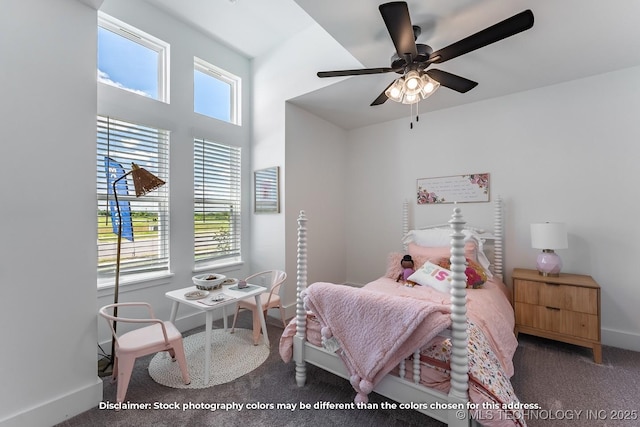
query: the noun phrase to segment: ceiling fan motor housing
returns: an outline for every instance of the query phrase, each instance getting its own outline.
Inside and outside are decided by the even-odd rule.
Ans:
[[[391,58],[391,66],[397,73],[402,74],[411,69],[426,68],[426,66],[420,67],[420,64],[425,63],[429,58],[433,50],[429,45],[423,44],[416,44],[417,53],[418,53],[417,57],[413,58],[411,63],[407,64],[406,58],[400,58],[398,54],[394,53]]]

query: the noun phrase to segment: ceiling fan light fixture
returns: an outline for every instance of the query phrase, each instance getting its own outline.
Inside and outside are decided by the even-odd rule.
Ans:
[[[404,104],[413,104],[417,103],[423,99],[421,94],[422,93],[418,92],[414,94],[405,94],[401,102]]]
[[[440,83],[430,77],[426,73],[421,76],[423,84],[421,94],[423,100],[435,93],[440,86]]]
[[[405,76],[405,92],[408,94],[417,94],[422,90],[423,84],[419,71],[411,70]]]
[[[400,77],[385,91],[385,95],[390,99],[396,102],[402,102],[403,97],[405,92],[405,83],[404,78]]]

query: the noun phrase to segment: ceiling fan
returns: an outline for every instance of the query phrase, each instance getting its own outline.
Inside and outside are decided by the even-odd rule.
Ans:
[[[390,67],[356,69],[352,70],[322,71],[317,73],[318,77],[332,77],[387,73],[394,72],[403,76],[393,81],[371,104],[371,106],[383,104],[389,98],[400,101],[392,91],[402,78],[403,86],[412,86],[417,82],[422,87],[421,79],[426,82],[433,81],[443,86],[461,93],[464,93],[474,88],[478,83],[460,76],[444,71],[436,69],[426,69],[432,64],[439,64],[501,40],[519,33],[532,27],[534,22],[532,10],[526,10],[452,44],[434,52],[430,46],[416,42],[421,30],[419,26],[412,26],[407,3],[402,1],[380,4],[379,9],[397,52],[392,56]],[[410,84],[409,79],[419,79]],[[417,101],[413,100],[404,103],[412,103]]]

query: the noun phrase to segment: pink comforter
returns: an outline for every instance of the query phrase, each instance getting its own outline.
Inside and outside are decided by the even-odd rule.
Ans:
[[[424,300],[364,289],[360,289],[327,283],[316,283],[304,292],[305,306],[315,314],[325,326],[321,332],[324,339],[336,338],[340,346],[339,354],[351,375],[350,381],[357,393],[355,402],[368,402],[367,396],[381,379],[401,361],[411,355],[416,348],[421,348],[451,324],[449,305],[428,303]]]
[[[507,403],[518,401],[508,380],[513,374],[513,366],[512,359],[517,347],[517,341],[513,333],[514,317],[509,292],[505,285],[496,279],[491,279],[480,289],[467,289],[467,315],[470,322],[470,353],[478,353],[471,346],[474,345],[487,347],[488,351],[481,351],[486,356],[472,360],[474,355],[470,355],[470,368],[476,372],[471,372],[471,382],[470,395],[471,401],[476,403],[489,402]],[[450,343],[437,336],[421,352],[421,363],[431,369],[421,369],[421,383],[431,388],[436,388],[447,394],[449,386],[448,381],[448,355]],[[406,287],[388,278],[383,277],[366,285],[364,289],[395,296],[406,297],[429,301],[438,305],[450,305],[450,296],[429,287]],[[285,330],[280,341],[280,355],[285,362],[291,360],[293,348],[293,337],[296,331],[295,317]],[[307,318],[307,340],[311,343],[322,347],[321,324],[314,314],[309,312]],[[515,413],[508,417],[497,417],[492,421],[482,420],[487,425],[495,426],[514,425],[524,425],[522,418]],[[407,378],[412,378],[411,363],[406,363]],[[488,383],[494,384],[491,391],[486,389]],[[493,368],[488,365],[499,365]],[[391,373],[397,374],[397,369]]]
[[[512,359],[518,344],[513,332],[515,324],[514,312],[510,304],[510,293],[507,287],[495,278],[490,278],[481,289],[467,289],[467,317],[480,327],[489,341],[505,372],[510,378],[514,372]],[[450,296],[429,287],[417,286],[412,288],[403,286],[392,279],[382,277],[368,284],[363,288],[394,295],[411,297],[430,301],[437,304],[450,304]],[[291,359],[292,351],[292,337],[295,333],[295,317],[288,326],[283,335],[280,344],[280,353],[285,363]],[[317,345],[321,345],[320,327],[313,317],[309,317],[307,328],[307,340]]]
[[[481,329],[489,341],[501,364],[504,371],[510,378],[514,372],[512,359],[518,344],[513,332],[515,324],[514,312],[510,302],[510,292],[504,284],[495,278],[491,278],[480,289],[467,289],[467,317]],[[410,296],[414,298],[423,299],[438,304],[450,305],[450,296],[427,286],[406,287],[386,277],[382,277],[366,285],[364,288],[393,295]]]

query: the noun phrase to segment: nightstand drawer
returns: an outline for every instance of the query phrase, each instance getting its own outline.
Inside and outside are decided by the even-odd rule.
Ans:
[[[526,326],[546,331],[550,331],[575,337],[599,341],[599,329],[598,316],[591,314],[571,311],[550,306],[535,305],[519,302],[515,302],[515,309],[516,317],[520,325]]]
[[[598,315],[598,294],[597,289],[575,286],[525,280],[518,280],[518,284],[515,288],[514,300],[517,302],[526,302],[533,305],[538,305],[546,307],[569,310],[570,311]]]

